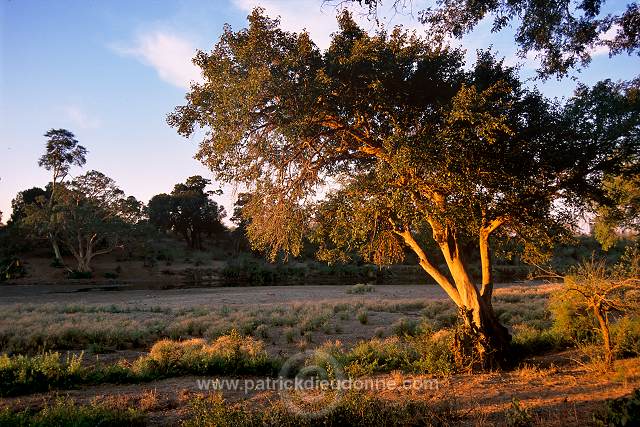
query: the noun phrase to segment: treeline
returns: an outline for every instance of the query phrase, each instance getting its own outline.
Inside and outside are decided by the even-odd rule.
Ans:
[[[86,162],[87,149],[79,144],[73,133],[64,129],[53,129],[44,134],[47,139],[45,152],[37,163],[51,173],[51,181],[43,187],[35,187],[20,191],[12,201],[12,213],[5,226],[0,227],[1,265],[3,279],[10,278],[25,273],[19,255],[48,244],[54,258],[54,264],[66,267],[70,273],[80,276],[90,276],[93,258],[118,250],[125,250],[129,253],[144,251],[145,244],[161,235],[172,235],[182,237],[191,249],[204,250],[203,237],[225,239],[238,236],[225,227],[222,221],[226,214],[224,209],[212,197],[222,193],[206,190],[211,181],[199,176],[192,176],[183,183],[176,184],[171,192],[156,195],[147,204],[125,194],[113,179],[94,169],[73,178],[68,174],[72,166],[83,167]],[[72,256],[76,262],[74,266],[66,266],[63,257],[63,252]],[[247,246],[240,242],[236,247]]]

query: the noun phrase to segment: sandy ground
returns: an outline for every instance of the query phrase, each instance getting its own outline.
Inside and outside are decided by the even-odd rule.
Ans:
[[[50,303],[79,304],[115,304],[121,306],[126,304],[171,307],[184,307],[208,305],[215,307],[226,305],[265,305],[292,303],[309,303],[326,302],[331,303],[368,301],[380,301],[389,302],[413,300],[430,300],[447,298],[445,292],[436,285],[377,285],[374,292],[361,294],[347,294],[348,286],[320,285],[290,286],[185,288],[164,289],[145,286],[121,284],[104,284],[96,285],[79,283],[77,284],[58,284],[48,285],[34,284],[4,285],[0,286],[0,305],[9,304],[46,304]],[[526,288],[533,285],[511,284],[496,285],[496,289]]]

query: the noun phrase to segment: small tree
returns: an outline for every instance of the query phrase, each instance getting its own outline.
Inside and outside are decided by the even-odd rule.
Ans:
[[[565,277],[565,295],[571,299],[578,311],[582,310],[592,313],[597,322],[602,341],[606,365],[611,365],[614,358],[613,348],[610,331],[610,324],[612,316],[620,316],[640,312],[640,257],[636,254],[629,257],[629,262],[612,268],[603,261],[593,260],[583,263],[571,274]]]
[[[48,139],[46,145],[46,150],[39,160],[38,165],[52,172],[51,189],[51,193],[46,205],[49,213],[51,214],[57,196],[56,192],[59,186],[66,178],[72,166],[83,166],[86,161],[86,155],[87,151],[83,146],[79,145],[73,133],[65,129],[50,129],[44,136]],[[54,251],[55,259],[62,264],[62,258],[57,241],[56,230],[52,228],[47,232]],[[56,221],[47,221],[50,226],[54,225]]]

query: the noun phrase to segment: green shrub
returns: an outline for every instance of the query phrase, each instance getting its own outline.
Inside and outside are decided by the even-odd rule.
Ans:
[[[558,334],[557,329],[547,329],[541,330],[525,324],[517,324],[513,326],[512,353],[520,357],[524,357],[562,348],[568,344],[563,334]]]
[[[81,367],[82,355],[76,356],[72,355],[63,359],[59,353],[45,353],[32,357],[21,355],[10,357],[5,354],[0,356],[0,396],[15,395],[38,391],[45,391],[51,388],[65,387],[80,382],[86,371]]]
[[[506,425],[510,427],[526,427],[533,426],[533,420],[527,409],[523,407],[518,399],[513,398],[511,403],[511,407],[506,411],[505,417]]]
[[[125,410],[107,407],[105,404],[76,405],[73,400],[65,399],[58,399],[52,404],[47,404],[37,412],[26,410],[19,412],[15,412],[8,408],[0,410],[0,427],[63,427],[72,426],[76,427],[111,426],[115,427],[124,426],[142,426],[146,424],[143,413],[130,407]]]
[[[440,331],[436,333],[425,331],[414,337],[407,337],[403,339],[396,337],[391,337],[384,339],[375,338],[357,343],[350,351],[333,354],[345,367],[345,372],[349,375],[355,377],[396,370],[400,370],[408,372],[427,373],[441,375],[447,375],[453,372],[455,368],[453,356],[451,351],[452,341],[452,334],[448,331]]]
[[[74,387],[82,384],[119,383],[132,383],[149,381],[161,378],[191,374],[196,375],[231,374],[276,375],[280,366],[280,361],[269,357],[264,349],[262,342],[249,337],[243,337],[234,330],[230,334],[221,336],[208,345],[202,338],[183,341],[160,340],[152,347],[148,355],[140,357],[131,364],[123,362],[105,366],[97,365],[91,368],[81,367],[82,356],[71,356],[62,361],[59,353],[47,353],[31,357],[22,355],[11,357],[4,355],[0,356],[0,396],[18,395],[53,389]]]
[[[640,425],[640,389],[636,389],[631,395],[607,401],[603,411],[594,414],[594,425],[611,427],[635,426]]]
[[[640,356],[640,316],[625,316],[614,323],[611,328],[611,334],[615,346],[614,350],[617,357],[635,357]]]
[[[564,287],[552,293],[549,304],[549,308],[553,319],[553,331],[567,340],[579,343],[594,342],[597,336],[597,325],[595,317],[589,312],[580,306],[576,300],[575,293],[568,292]]]

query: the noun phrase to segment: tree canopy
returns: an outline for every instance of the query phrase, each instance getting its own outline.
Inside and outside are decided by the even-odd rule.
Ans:
[[[339,15],[339,28],[326,52],[320,52],[305,32],[297,34],[284,31],[258,8],[249,17],[249,27],[235,32],[228,26],[211,52],[198,52],[193,62],[201,68],[205,82],[191,86],[186,105],[177,107],[167,121],[186,137],[200,127],[208,130],[196,156],[223,181],[243,183],[254,191],[244,210],[251,220],[247,231],[255,248],[269,250],[273,259],[280,253],[300,253],[304,236],[312,234],[322,241],[320,257],[334,260],[355,249],[370,260],[384,265],[402,259],[405,246],[416,254],[423,269],[435,279],[488,340],[505,341],[507,332],[498,324],[490,306],[492,287],[489,237],[496,235],[519,239],[537,248],[569,225],[586,200],[605,197],[600,186],[603,174],[618,171],[630,154],[638,151],[638,109],[637,86],[602,82],[592,89],[584,87],[565,105],[559,105],[522,86],[515,71],[486,52],[481,52],[475,65],[465,70],[460,51],[397,29],[370,34],[359,28],[347,12]],[[459,249],[464,239],[476,240],[481,253],[483,276],[481,290],[473,283]],[[427,249],[426,234],[445,259],[448,271],[440,271]]]
[[[210,235],[222,232],[225,228],[221,221],[225,215],[224,208],[211,199],[214,192],[205,190],[211,181],[200,176],[192,176],[187,179],[185,183],[176,184],[171,194],[160,194],[153,197],[148,204],[149,221],[158,228],[165,231],[171,230],[183,236],[190,248],[203,249],[202,234]]]
[[[571,68],[588,65],[595,50],[605,48],[611,56],[623,53],[640,55],[640,6],[635,2],[628,4],[612,14],[602,14],[603,5],[615,3],[604,0],[540,0],[536,1],[524,0],[439,0],[434,7],[419,11],[419,20],[428,26],[430,32],[444,37],[449,35],[460,38],[474,29],[484,18],[489,17],[493,19],[492,31],[496,32],[511,26],[517,27],[515,33],[515,42],[520,47],[522,56],[533,52],[541,61],[540,76],[554,75],[565,76]],[[391,5],[397,9],[407,8],[411,1],[401,0],[347,0],[367,7],[371,15],[377,16],[377,9],[384,3]],[[340,2],[327,1],[334,4]]]

